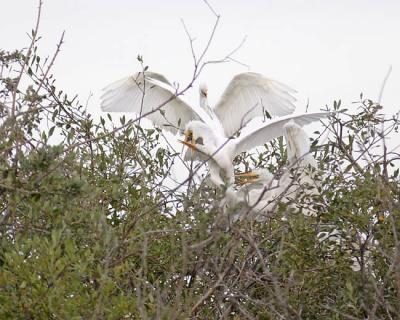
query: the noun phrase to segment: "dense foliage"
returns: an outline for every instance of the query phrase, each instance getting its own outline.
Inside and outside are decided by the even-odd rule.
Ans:
[[[248,219],[228,225],[219,204],[224,192],[190,179],[180,188],[166,188],[173,163],[181,162],[180,155],[160,142],[160,130],[143,130],[138,122],[114,119],[109,114],[96,121],[78,101],[56,88],[55,80],[50,74],[51,61],[41,61],[34,46],[31,51],[0,52],[0,153],[0,319],[7,319],[183,319],[187,318],[278,319],[395,319],[400,309],[400,223],[398,154],[386,149],[385,137],[398,133],[398,118],[385,119],[379,114],[381,106],[363,98],[346,110],[336,101],[332,109],[343,111],[328,120],[323,133],[314,132],[312,150],[319,163],[320,195],[311,198],[319,213],[315,216],[308,216],[282,203],[264,224]],[[253,154],[244,154],[236,159],[237,168],[265,167],[274,172],[286,162],[285,147],[281,138]],[[305,196],[296,200],[298,207],[310,200]]]

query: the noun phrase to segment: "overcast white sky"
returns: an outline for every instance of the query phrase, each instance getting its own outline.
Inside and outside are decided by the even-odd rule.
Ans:
[[[382,100],[387,114],[399,111],[400,104],[400,1],[342,0],[331,1],[293,0],[250,0],[244,1],[208,0],[221,16],[220,24],[208,55],[209,60],[221,58],[240,43],[243,37],[247,35],[247,40],[235,58],[248,65],[250,69],[287,84],[298,91],[298,111],[304,111],[306,99],[310,99],[310,109],[314,111],[338,98],[348,102],[356,100],[361,92],[372,99],[376,99],[389,65],[394,66]],[[151,69],[165,74],[170,80],[186,84],[192,73],[192,59],[187,38],[179,19],[183,18],[199,49],[205,45],[215,18],[201,0],[140,1],[114,0],[44,0],[40,33],[43,37],[40,47],[41,56],[51,55],[62,32],[66,30],[65,43],[54,70],[60,88],[72,95],[78,93],[82,103],[93,92],[89,107],[92,113],[99,113],[98,99],[102,86],[140,69],[135,57],[141,53]],[[0,22],[1,48],[11,50],[28,44],[26,32],[32,29],[35,20],[37,0],[15,0],[2,3],[2,18]],[[216,101],[233,75],[249,69],[234,63],[212,65],[204,71],[201,78],[208,83],[211,105]],[[197,87],[187,96],[193,103],[197,103]]]

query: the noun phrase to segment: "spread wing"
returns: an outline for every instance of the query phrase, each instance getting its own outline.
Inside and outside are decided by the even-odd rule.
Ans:
[[[293,103],[297,100],[291,95],[296,92],[285,85],[273,80],[268,79],[260,74],[251,72],[237,74],[231,81],[225,90],[220,100],[214,108],[215,112],[223,125],[226,136],[230,137],[247,124],[251,120],[256,117],[264,117],[266,111],[271,117],[288,115],[293,112],[295,108]]]
[[[175,90],[168,80],[162,74],[146,71],[136,73],[132,76],[124,78],[111,84],[104,88],[104,92],[101,98],[101,109],[106,112],[132,112],[138,115],[142,115],[150,120],[155,124],[175,134],[179,130],[183,130],[186,124],[192,120],[204,120],[204,115],[201,114],[201,110],[196,110],[177,96]]]
[[[318,112],[314,113],[310,113],[297,115],[291,115],[271,120],[267,123],[259,128],[254,130],[247,134],[242,137],[241,136],[235,140],[235,156],[244,151],[263,145],[267,142],[284,134],[284,126],[291,121],[293,121],[300,126],[303,126],[319,120],[324,117],[330,116],[331,112]]]

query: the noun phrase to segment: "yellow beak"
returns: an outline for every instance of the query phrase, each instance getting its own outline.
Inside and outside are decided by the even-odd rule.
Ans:
[[[178,141],[188,147],[192,150],[196,151],[197,150],[195,145],[189,142],[181,140],[178,140]]]
[[[196,151],[197,149],[195,145],[192,141],[193,141],[193,133],[188,131],[185,131],[184,133],[185,139],[184,141],[180,140],[177,140],[181,143],[188,147],[192,150]]]
[[[251,171],[243,173],[235,174],[235,181],[237,185],[242,185],[256,181],[259,179],[259,175],[258,174]]]

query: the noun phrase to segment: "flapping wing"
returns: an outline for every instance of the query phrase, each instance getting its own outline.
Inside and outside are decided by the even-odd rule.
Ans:
[[[266,112],[271,116],[283,116],[291,113],[296,109],[293,103],[297,100],[292,96],[296,91],[276,81],[268,79],[260,74],[251,72],[237,74],[231,81],[225,90],[220,100],[214,109],[222,124],[227,138],[233,135],[255,117],[264,117]]]
[[[315,113],[311,113],[296,115],[291,115],[271,120],[263,126],[250,132],[242,137],[236,138],[235,151],[235,156],[240,153],[262,145],[275,138],[282,136],[284,133],[284,126],[291,121],[293,121],[300,126],[303,126],[319,120],[322,118],[329,116],[332,112],[317,112]]]
[[[101,97],[101,109],[106,112],[132,112],[150,119],[155,124],[175,134],[178,130],[183,130],[186,124],[192,120],[204,120],[200,110],[194,110],[191,106],[175,95],[175,90],[166,78],[162,75],[157,73],[146,71],[143,77],[143,72],[139,72],[129,77],[124,78],[111,84],[103,89],[104,93]]]

